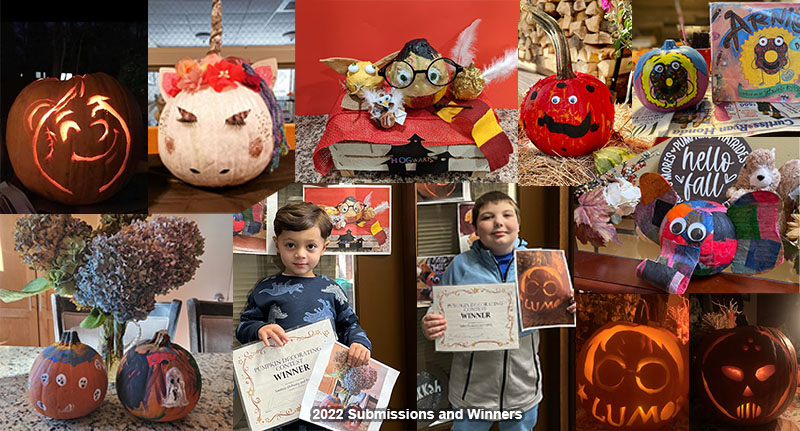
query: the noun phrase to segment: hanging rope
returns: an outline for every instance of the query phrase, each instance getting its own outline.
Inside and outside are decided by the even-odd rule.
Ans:
[[[212,29],[209,41],[210,50],[206,54],[215,54],[220,55],[221,51],[222,33],[222,9],[221,0],[212,0],[212,10],[211,19]]]

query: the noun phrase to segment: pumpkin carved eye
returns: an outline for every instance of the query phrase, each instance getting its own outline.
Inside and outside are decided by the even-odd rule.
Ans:
[[[197,117],[192,113],[186,110],[179,107],[178,108],[178,109],[180,116],[178,119],[179,122],[192,123],[196,122],[197,121]]]
[[[768,39],[765,37],[763,36],[759,39],[758,44],[763,47],[767,45],[768,43]]]
[[[624,379],[626,370],[624,361],[619,357],[615,355],[609,355],[598,364],[596,372],[597,372],[598,386],[607,391],[611,391],[621,385]]]
[[[246,110],[233,115],[226,119],[226,124],[230,125],[241,126],[245,124],[245,120],[249,114],[250,110]]]
[[[760,381],[763,382],[770,378],[774,374],[776,370],[774,365],[770,364],[762,367],[757,370],[755,374],[756,378]]]
[[[742,371],[740,368],[732,366],[723,366],[721,370],[724,375],[730,379],[738,382],[742,381],[744,376]]]
[[[354,73],[358,72],[359,68],[359,66],[355,63],[348,65],[348,72],[353,73]]]
[[[671,381],[669,371],[664,361],[656,358],[645,358],[638,364],[637,369],[636,382],[640,389],[647,393],[653,394],[659,392],[665,388],[667,383]]]

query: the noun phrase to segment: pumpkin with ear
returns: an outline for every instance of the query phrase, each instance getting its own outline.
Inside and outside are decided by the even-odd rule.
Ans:
[[[628,322],[612,322],[598,329],[584,344],[578,357],[576,378],[578,387],[577,394],[584,409],[595,419],[612,429],[636,430],[649,430],[662,428],[673,420],[685,406],[688,394],[688,355],[675,336],[666,329],[635,324]]]
[[[615,114],[615,110],[610,90],[596,77],[582,73],[573,73],[570,54],[565,37],[558,24],[552,17],[533,6],[533,17],[551,38],[555,49],[557,74],[537,81],[528,91],[521,107],[520,115],[526,135],[537,148],[545,154],[575,157],[586,155],[605,146],[611,135]]]
[[[201,389],[201,375],[195,360],[190,353],[178,345],[171,343],[166,330],[159,330],[152,339],[140,342],[126,352],[120,363],[116,380],[116,388],[122,405],[133,415],[143,419],[160,422],[176,420],[184,417],[192,411],[200,397]]]
[[[44,349],[34,362],[29,377],[28,388],[30,401],[39,413],[55,419],[70,419],[85,416],[100,406],[105,396],[108,384],[106,369],[101,357],[94,349],[80,342],[76,331],[67,331],[62,336],[60,341]]]
[[[779,330],[767,327],[744,326],[730,329],[717,330],[704,338],[697,357],[697,382],[704,404],[716,416],[723,421],[738,425],[755,425],[768,423],[779,417],[793,401],[797,383],[797,360],[795,350],[790,340]]]
[[[709,80],[708,68],[705,60],[699,52],[688,46],[677,46],[674,40],[667,39],[661,48],[655,48],[647,52],[638,60],[633,76],[635,94],[642,104],[649,109],[663,112],[674,111],[690,107],[700,102],[703,98],[707,89]]]
[[[133,96],[114,78],[104,73],[94,73],[60,81],[54,78],[40,79],[25,87],[17,97],[9,112],[6,140],[10,160],[16,175],[26,188],[46,198],[66,204],[89,204],[108,199],[123,187],[132,176],[145,144],[141,115]]]

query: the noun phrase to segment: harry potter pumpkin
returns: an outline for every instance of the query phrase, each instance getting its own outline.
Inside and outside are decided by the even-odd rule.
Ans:
[[[424,39],[417,39],[407,42],[394,58],[378,71],[379,75],[383,77],[390,86],[401,90],[405,100],[405,106],[411,108],[426,108],[440,101],[447,91],[448,86],[463,69],[463,67],[455,63],[452,59],[444,57]]]
[[[162,422],[183,418],[192,411],[200,397],[201,389],[201,376],[198,366],[190,353],[178,345],[171,343],[166,331],[162,330],[157,332],[152,340],[140,342],[130,349],[122,359],[117,374],[116,387],[121,403],[133,415],[143,419]]]
[[[521,303],[525,308],[534,312],[545,312],[549,310],[553,310],[561,306],[564,302],[569,300],[570,292],[570,285],[569,280],[563,280],[559,272],[556,268],[545,266],[533,266],[525,271],[520,277],[520,287]]]
[[[767,327],[746,326],[715,331],[704,338],[697,357],[698,385],[704,404],[721,420],[738,425],[755,425],[768,423],[776,419],[793,401],[797,383],[797,360],[795,350],[790,340],[779,330]]]
[[[709,76],[707,64],[701,54],[693,48],[686,46],[677,46],[674,40],[667,39],[661,48],[655,48],[645,53],[637,62],[633,77],[635,94],[642,104],[649,109],[657,111],[673,111],[694,106],[702,100],[708,87]]]
[[[29,397],[32,404],[39,413],[55,419],[70,419],[85,416],[97,408],[102,402],[106,393],[108,382],[105,366],[99,354],[86,344],[81,343],[76,332],[68,331],[61,336],[61,341],[45,348],[35,360],[30,372],[28,384]]]
[[[557,74],[537,81],[528,91],[522,104],[520,114],[525,132],[535,146],[545,154],[572,157],[587,155],[607,144],[611,135],[615,114],[615,110],[610,91],[603,82],[591,75],[573,72],[569,50],[564,36],[557,21],[534,6],[533,17],[544,29],[553,42],[555,48]]]
[[[67,204],[89,204],[108,199],[123,187],[134,173],[137,160],[144,146],[143,125],[138,107],[131,94],[114,78],[104,73],[96,73],[71,78],[65,82],[52,78],[40,79],[25,87],[17,97],[9,112],[7,132],[7,146],[10,160],[16,175],[26,188],[46,198]]]
[[[577,395],[582,406],[592,417],[611,429],[640,430],[659,429],[670,423],[685,406],[688,393],[688,357],[675,336],[665,329],[638,325],[628,322],[612,322],[601,327],[585,342],[577,361]]]

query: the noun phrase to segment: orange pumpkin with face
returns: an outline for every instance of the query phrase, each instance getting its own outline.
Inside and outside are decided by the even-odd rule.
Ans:
[[[109,198],[122,188],[132,176],[144,145],[143,125],[138,107],[131,94],[114,78],[104,73],[94,73],[60,81],[54,78],[40,79],[27,86],[17,97],[9,112],[7,132],[7,146],[11,163],[17,177],[30,190],[49,199],[68,204],[90,204]]]
[[[28,386],[29,397],[32,404],[39,413],[55,419],[71,419],[87,415],[100,406],[105,396],[108,384],[105,366],[99,354],[86,344],[81,343],[76,332],[67,330],[62,336],[61,341],[45,348],[35,360],[30,372]]]
[[[688,355],[675,336],[665,329],[638,325],[628,322],[612,322],[598,329],[584,344],[577,361],[577,394],[582,407],[593,417],[611,429],[642,430],[659,429],[669,424],[685,406],[688,393]]]
[[[797,384],[797,362],[795,350],[790,340],[776,328],[744,326],[731,329],[718,330],[705,337],[699,351],[696,380],[705,405],[721,420],[738,425],[758,425],[773,421],[793,402]]]

